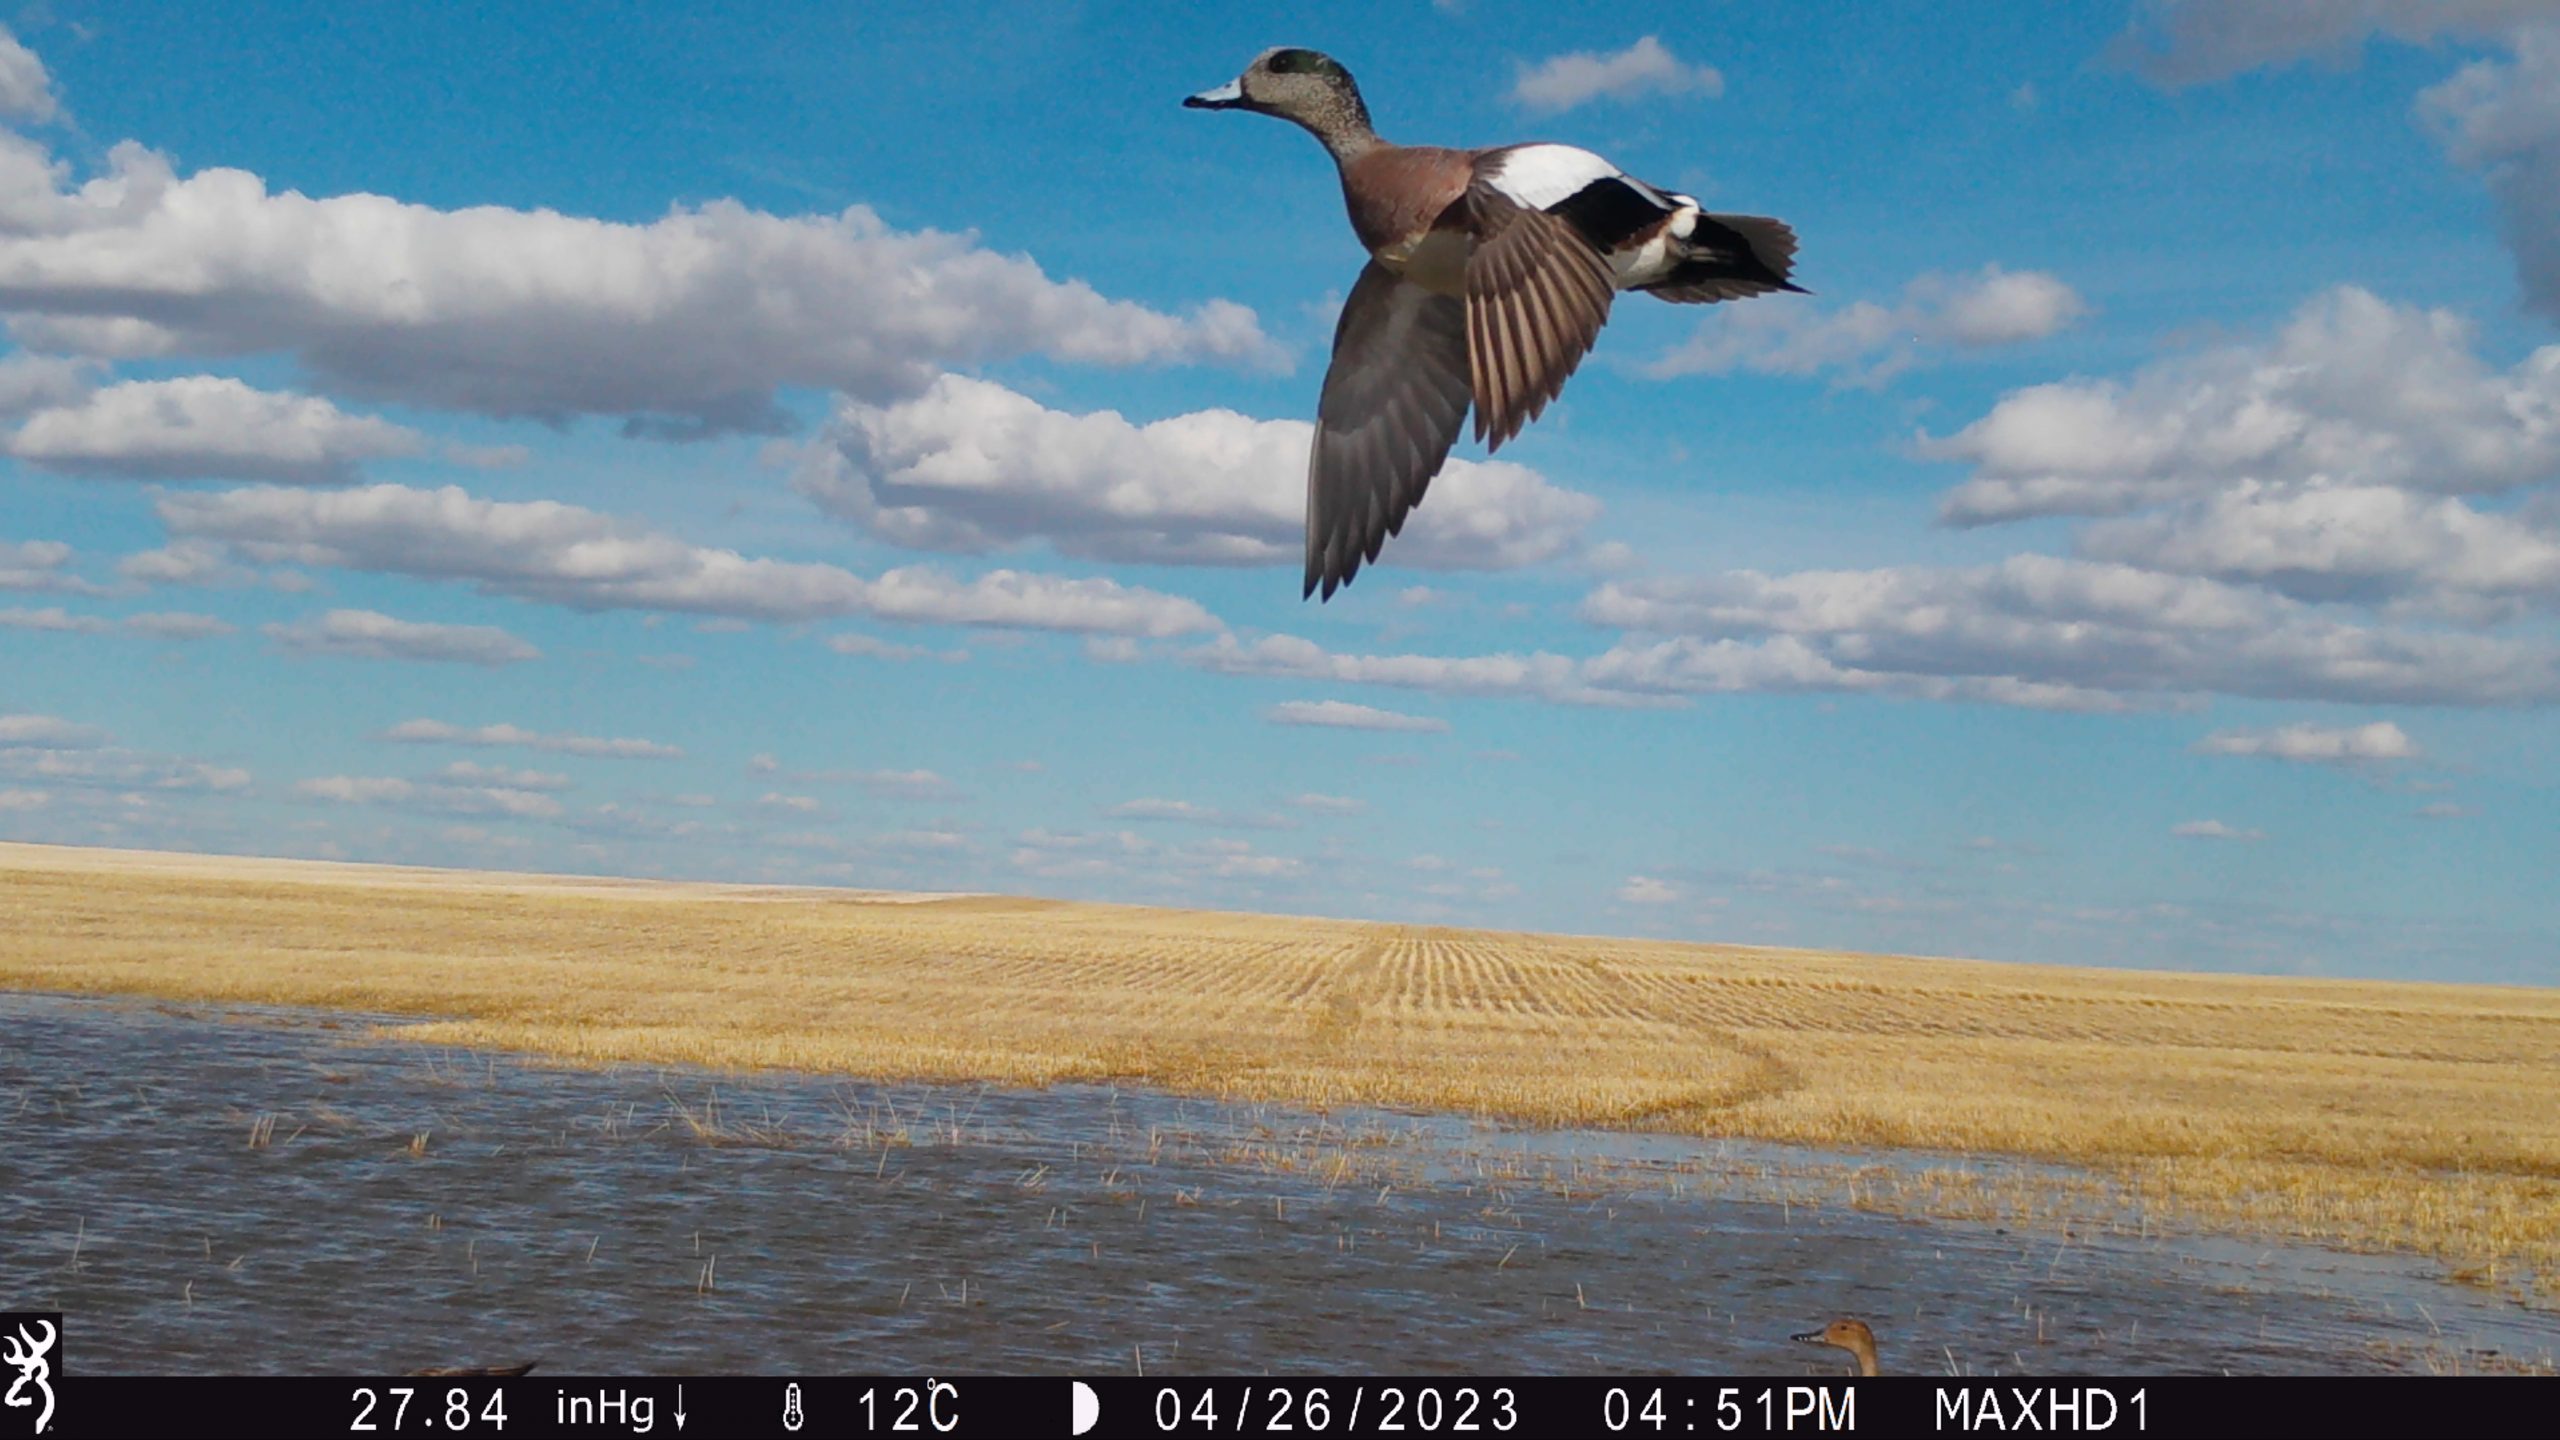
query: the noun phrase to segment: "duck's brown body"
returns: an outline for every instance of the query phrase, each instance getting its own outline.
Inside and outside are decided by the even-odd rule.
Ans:
[[[1463,298],[1465,265],[1470,243],[1462,204],[1473,179],[1477,152],[1443,147],[1405,147],[1380,144],[1343,163],[1340,168],[1346,207],[1355,234],[1370,254],[1393,273],[1441,295]]]

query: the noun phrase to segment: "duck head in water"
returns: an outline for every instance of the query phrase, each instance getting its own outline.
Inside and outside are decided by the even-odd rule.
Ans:
[[[1844,1317],[1833,1320],[1820,1330],[1795,1334],[1791,1338],[1798,1342],[1831,1346],[1849,1352],[1857,1363],[1858,1373],[1864,1376],[1875,1376],[1879,1374],[1874,1335],[1870,1328],[1860,1320]]]

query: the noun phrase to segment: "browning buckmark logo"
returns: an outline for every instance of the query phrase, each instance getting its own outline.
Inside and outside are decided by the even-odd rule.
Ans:
[[[55,1407],[52,1379],[59,1360],[60,1313],[11,1312],[0,1315],[0,1360],[16,1372],[0,1401],[12,1412],[31,1412],[32,1428],[21,1433],[48,1434]]]

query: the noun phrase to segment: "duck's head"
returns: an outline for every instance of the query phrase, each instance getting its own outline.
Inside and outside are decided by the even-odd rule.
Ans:
[[[1247,110],[1291,120],[1322,136],[1345,131],[1368,132],[1370,119],[1352,76],[1340,63],[1316,50],[1279,46],[1261,53],[1236,79],[1223,86],[1188,97],[1183,103],[1190,108]]]
[[[1876,1359],[1875,1338],[1869,1326],[1859,1319],[1844,1317],[1833,1320],[1822,1329],[1794,1334],[1791,1339],[1804,1343],[1826,1345],[1845,1350],[1858,1359],[1862,1372],[1872,1374]]]

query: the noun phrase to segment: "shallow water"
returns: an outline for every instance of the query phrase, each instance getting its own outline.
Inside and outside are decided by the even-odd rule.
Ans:
[[[368,1018],[0,993],[0,1308],[69,1311],[68,1353],[81,1372],[376,1372],[537,1359],[552,1373],[831,1373],[1216,1372],[1837,1373],[1831,1357],[1784,1338],[1843,1311],[1875,1321],[1891,1368],[1930,1372],[2393,1371],[2545,1362],[2560,1348],[2560,1318],[2432,1280],[2420,1262],[2215,1241],[2071,1239],[1777,1202],[1746,1179],[1820,1158],[1789,1150],[1593,1132],[1515,1132],[1444,1118],[1227,1106],[1090,1086],[1037,1091],[857,1084],[829,1077],[626,1068],[588,1071],[380,1040]]]

